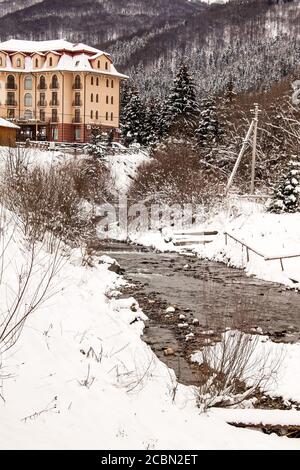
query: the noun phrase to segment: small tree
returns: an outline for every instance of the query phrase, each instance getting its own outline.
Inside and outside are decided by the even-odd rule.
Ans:
[[[126,145],[130,145],[132,143],[138,143],[145,146],[146,142],[144,129],[145,113],[145,106],[141,99],[137,90],[134,91],[132,91],[128,101],[123,110],[121,127],[122,133],[123,138]]]
[[[170,130],[173,126],[180,125],[182,130],[185,132],[194,127],[199,113],[199,109],[196,97],[195,86],[193,81],[190,75],[186,64],[182,64],[176,77],[169,97],[166,104],[166,110],[164,118],[165,129],[166,131]]]
[[[107,151],[106,153],[107,140],[104,136],[104,135],[100,127],[96,126],[92,128],[90,142],[86,147],[86,150],[89,155],[98,159],[100,159],[105,162],[107,161]]]
[[[197,128],[195,132],[197,140],[201,145],[208,144],[212,144],[219,140],[222,134],[222,130],[220,125],[214,100],[211,98],[203,99],[201,103],[199,123]]]
[[[287,171],[283,174],[274,192],[273,199],[269,209],[271,212],[280,213],[287,212],[294,213],[300,211],[300,161],[292,160],[288,165]]]

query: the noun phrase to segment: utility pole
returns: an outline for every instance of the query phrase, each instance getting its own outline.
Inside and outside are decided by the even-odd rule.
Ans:
[[[256,159],[257,139],[258,119],[259,108],[257,103],[255,103],[254,106],[254,116],[253,123],[254,121],[253,138],[252,159],[251,181],[251,183],[250,192],[252,196],[254,193],[255,171],[256,165]]]

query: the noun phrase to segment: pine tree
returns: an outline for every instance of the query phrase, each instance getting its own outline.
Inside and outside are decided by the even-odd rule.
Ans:
[[[130,145],[132,143],[138,143],[142,145],[146,144],[144,129],[145,121],[145,105],[141,100],[138,92],[139,91],[135,90],[131,92],[129,100],[123,111],[121,126],[122,135],[126,145]]]
[[[195,86],[187,68],[186,64],[182,64],[174,81],[172,89],[166,104],[166,109],[164,117],[164,130],[167,131],[174,125],[179,124],[184,127],[183,131],[193,128],[196,122],[199,113],[199,109],[196,97]]]
[[[86,145],[86,150],[89,155],[101,160],[104,162],[108,161],[107,160],[107,153],[106,149],[107,143],[104,135],[100,127],[94,126],[91,131],[90,143]]]
[[[201,145],[212,144],[220,140],[223,133],[218,117],[216,108],[214,100],[211,98],[206,98],[201,101],[200,110],[200,116],[198,126],[195,132],[196,137],[198,141]]]
[[[274,192],[273,199],[269,208],[271,212],[279,213],[286,212],[294,213],[300,211],[300,161],[291,160],[288,166],[287,170],[282,176]]]
[[[156,144],[160,139],[162,135],[162,124],[163,106],[160,101],[152,99],[147,105],[145,112],[145,116],[143,132],[145,142],[147,146],[152,146]]]

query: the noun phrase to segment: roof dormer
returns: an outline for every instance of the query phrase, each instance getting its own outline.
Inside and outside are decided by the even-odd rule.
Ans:
[[[111,70],[112,61],[110,57],[106,54],[105,54],[101,52],[89,58],[92,68],[96,70],[107,72],[109,73]]]
[[[7,65],[7,53],[3,51],[0,51],[0,68],[5,68]]]
[[[25,59],[26,55],[21,52],[16,52],[10,55],[12,64],[12,67],[16,69],[24,69],[25,67]]]
[[[61,56],[61,54],[55,51],[49,51],[46,55],[46,67],[49,68],[53,68],[57,67],[59,61]]]
[[[43,66],[45,62],[45,54],[37,52],[38,53],[34,53],[31,55],[32,61],[32,68],[35,69],[41,69]]]

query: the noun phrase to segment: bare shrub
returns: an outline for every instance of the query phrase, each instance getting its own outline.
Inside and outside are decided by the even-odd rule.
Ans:
[[[198,405],[201,410],[205,410],[213,406],[229,406],[236,405],[254,397],[258,393],[264,392],[267,388],[275,379],[282,360],[282,353],[275,355],[265,348],[261,342],[261,337],[257,335],[249,335],[237,330],[231,330],[222,334],[220,341],[216,344],[212,346],[204,346],[194,359],[200,364],[199,381],[200,385],[196,388],[196,396]]]
[[[50,232],[66,242],[76,244],[93,236],[94,232],[93,215],[93,210],[85,211],[84,201],[93,202],[99,202],[105,191],[105,170],[96,160],[91,161],[84,159],[50,167],[44,166],[30,165],[25,154],[18,152],[8,154],[1,184],[4,204],[11,210],[19,215],[24,225],[24,232],[33,239],[41,240],[46,232]]]

